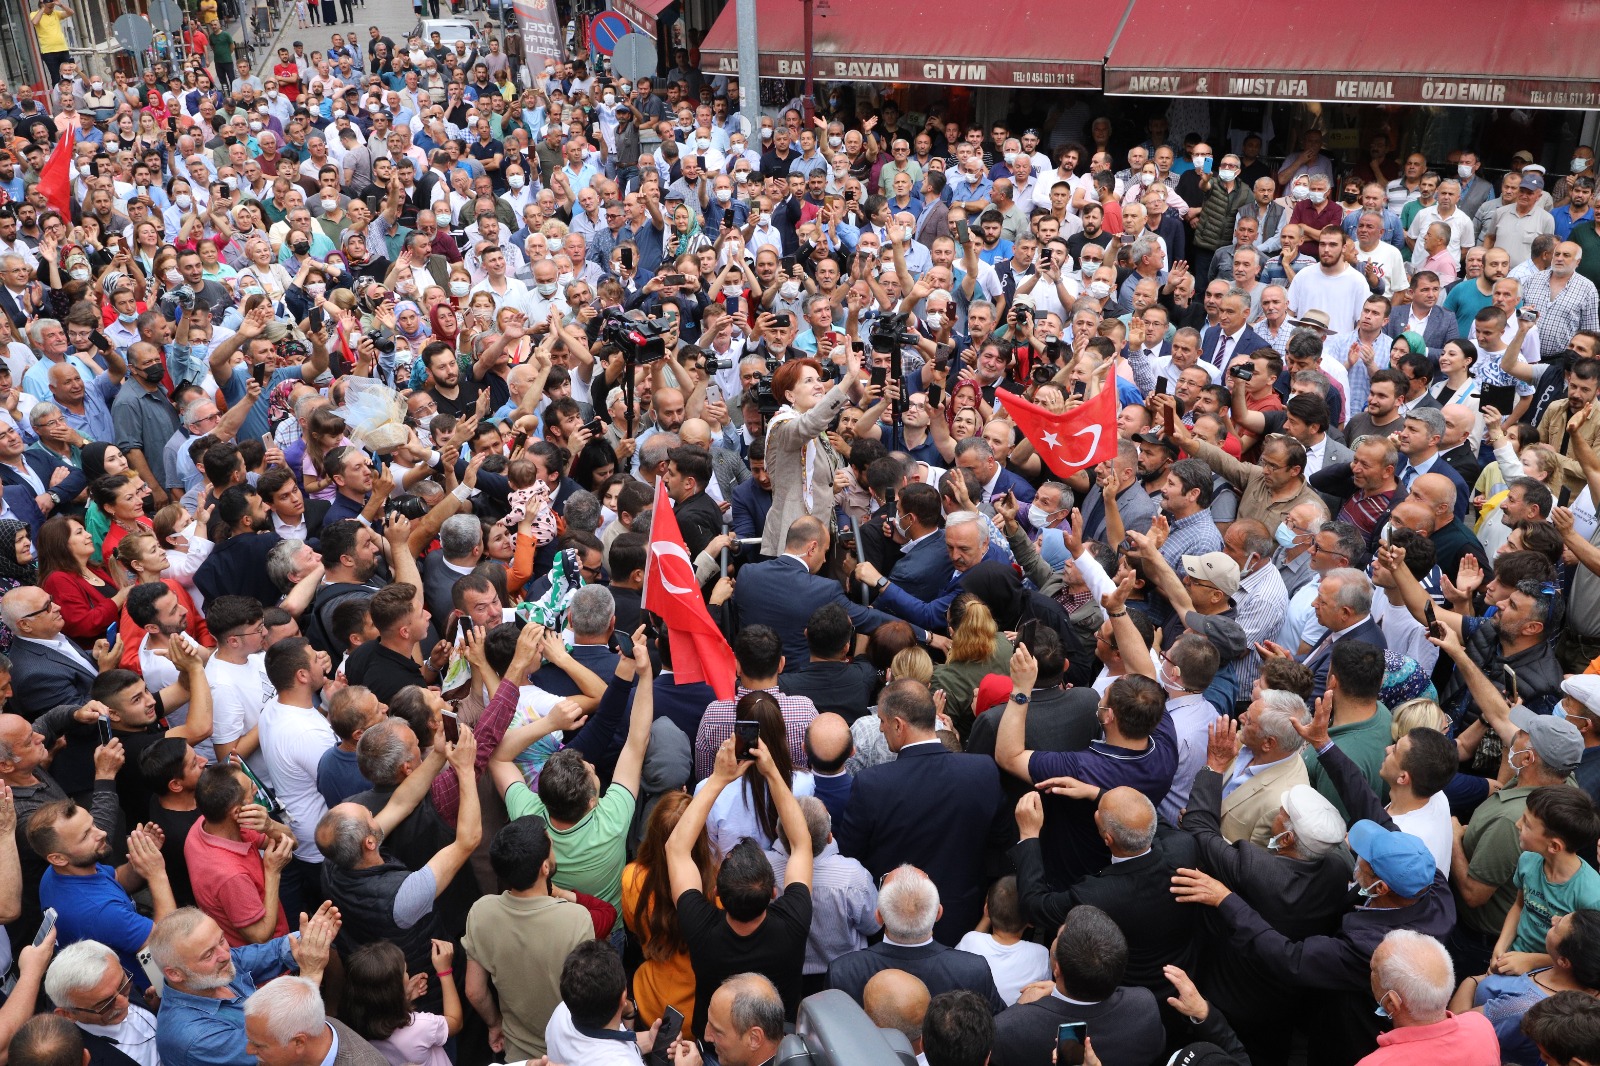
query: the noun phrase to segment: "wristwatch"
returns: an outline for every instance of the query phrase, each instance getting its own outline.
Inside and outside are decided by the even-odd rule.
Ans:
[[[887,587],[890,583],[888,578],[881,575],[875,585],[876,590],[881,591]]]
[[[1019,693],[1013,692],[1010,697],[1010,702],[1020,705],[1025,705],[1029,703],[1031,699],[1031,695],[1026,693]]]

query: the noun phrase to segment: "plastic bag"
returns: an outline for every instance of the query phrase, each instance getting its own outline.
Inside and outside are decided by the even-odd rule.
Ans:
[[[367,378],[351,377],[348,381],[345,406],[337,412],[347,423],[349,436],[376,454],[389,454],[408,441],[410,430],[404,423],[407,408],[399,393],[378,381]]]

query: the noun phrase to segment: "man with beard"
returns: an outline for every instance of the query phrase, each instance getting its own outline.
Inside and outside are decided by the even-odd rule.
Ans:
[[[137,827],[127,836],[128,862],[117,869],[101,862],[112,854],[108,833],[96,825],[92,815],[69,799],[43,805],[29,818],[26,829],[29,846],[50,865],[40,884],[41,906],[57,910],[57,938],[67,943],[93,939],[116,951],[124,968],[130,972],[141,991],[151,985],[136,957],[151,935],[152,921],[138,912],[128,892],[148,887],[156,921],[175,910],[175,903],[160,851],[160,830],[152,826]]]
[[[335,647],[333,617],[336,606],[350,595],[371,597],[381,587],[372,581],[382,554],[381,541],[377,533],[359,521],[352,519],[325,525],[319,548],[325,571],[323,585],[317,592],[307,616],[306,635],[318,649],[342,656],[348,649],[342,646]]]
[[[256,1059],[246,1050],[244,1005],[260,983],[290,971],[319,983],[328,962],[331,944],[342,923],[332,905],[325,902],[311,918],[301,917],[298,937],[294,934],[230,950],[218,924],[198,909],[182,908],[158,920],[148,940],[152,959],[160,968],[166,987],[157,1021],[157,1048],[164,1066],[252,1066]]]

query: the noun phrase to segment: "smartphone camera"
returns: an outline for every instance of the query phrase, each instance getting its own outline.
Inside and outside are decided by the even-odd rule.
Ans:
[[[741,761],[751,761],[755,759],[754,752],[759,741],[760,723],[756,721],[742,720],[736,720],[734,729],[735,755]]]

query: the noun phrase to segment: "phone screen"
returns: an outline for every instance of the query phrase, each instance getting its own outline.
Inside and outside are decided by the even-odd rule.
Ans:
[[[34,946],[40,945],[55,927],[58,915],[54,907],[45,909],[41,923],[33,941]]]
[[[669,1005],[664,1008],[661,1024],[656,1037],[655,1048],[650,1057],[651,1062],[661,1066],[670,1066],[671,1061],[668,1049],[682,1034],[684,1017],[680,1011]]]
[[[1070,1022],[1058,1024],[1057,1035],[1057,1049],[1056,1062],[1057,1066],[1082,1066],[1084,1059],[1084,1041],[1087,1035],[1087,1027],[1085,1022]]]
[[[880,388],[886,385],[888,369],[884,367],[873,366],[870,371],[870,380],[872,385]]]
[[[735,724],[735,756],[742,761],[753,759],[755,748],[759,740],[759,722],[743,720],[737,720]]]
[[[443,710],[441,714],[441,724],[445,738],[448,742],[453,744],[459,741],[460,735],[460,726],[457,714],[451,710]]]
[[[942,390],[940,385],[936,383],[928,384],[926,391],[927,397],[927,402],[930,407],[937,407],[942,397]]]
[[[113,732],[107,717],[101,716],[97,721],[100,743],[101,746],[109,745],[113,738]]]

